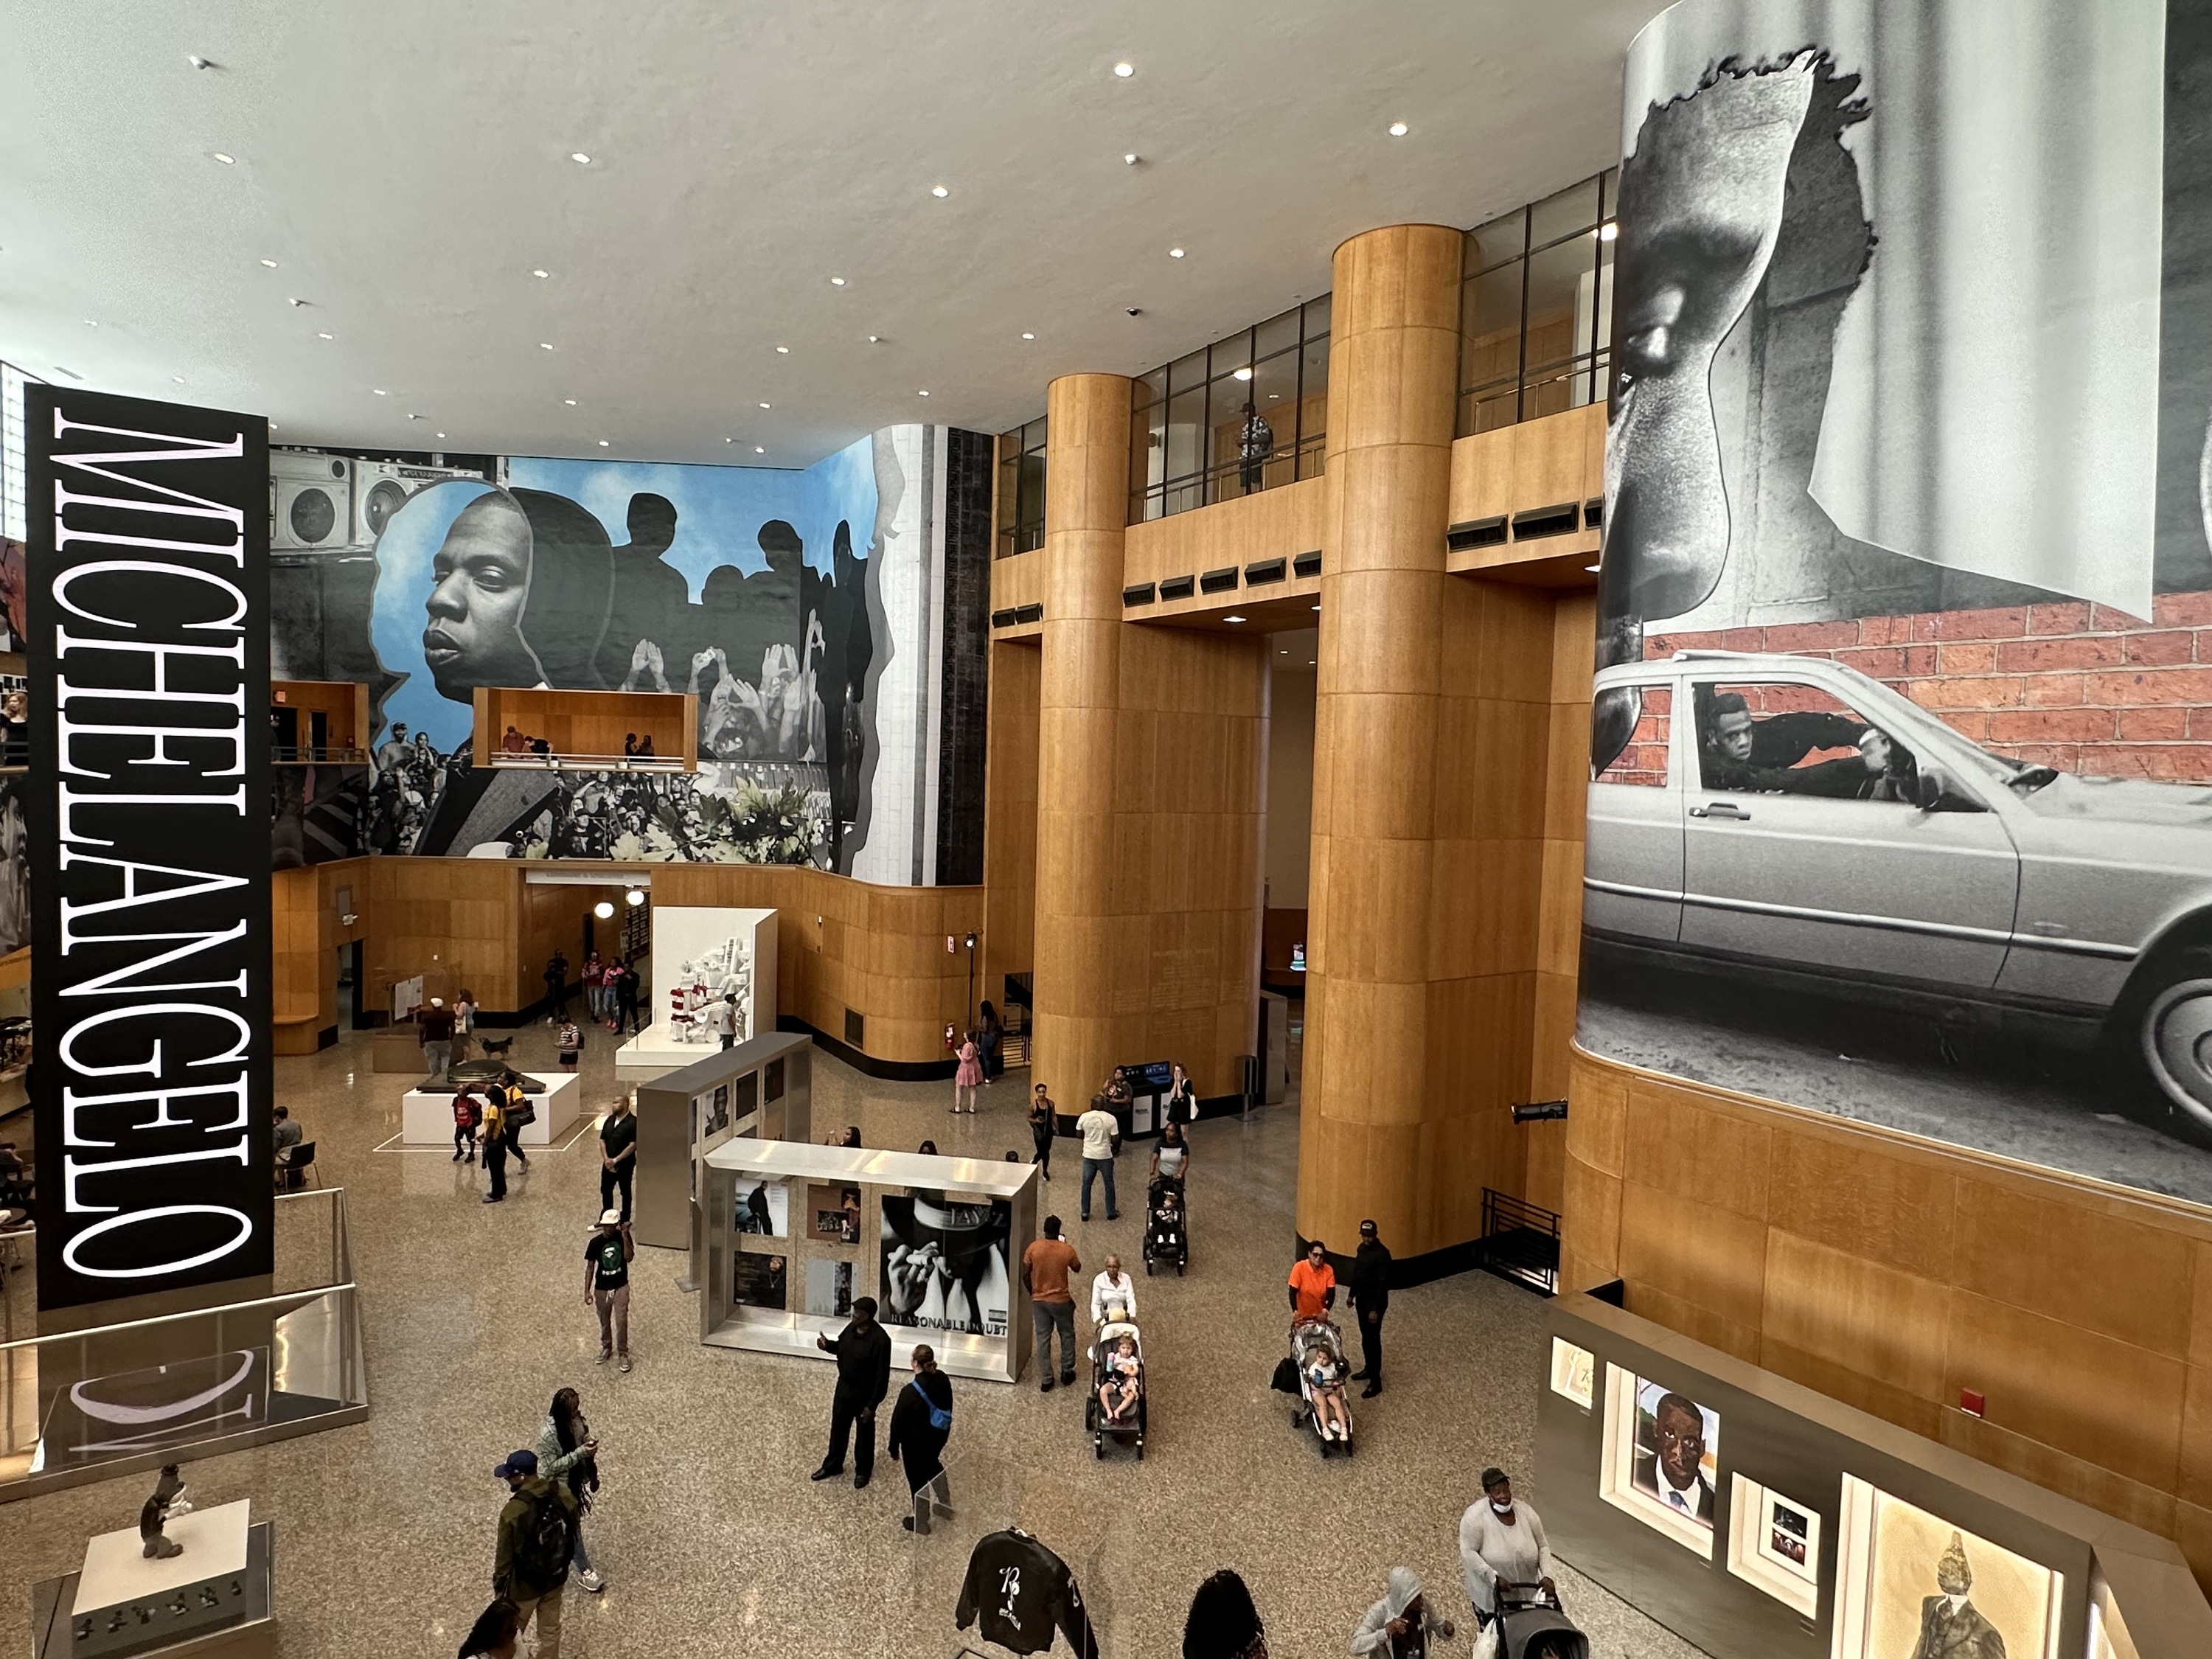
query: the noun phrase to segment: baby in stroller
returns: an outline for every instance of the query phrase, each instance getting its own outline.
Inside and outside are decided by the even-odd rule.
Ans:
[[[1148,1275],[1158,1261],[1173,1263],[1180,1274],[1187,1262],[1188,1255],[1182,1181],[1162,1176],[1152,1181],[1148,1195],[1148,1214],[1143,1253]]]
[[[1297,1386],[1304,1402],[1304,1416],[1316,1432],[1325,1456],[1335,1443],[1350,1452],[1353,1428],[1342,1388],[1347,1373],[1340,1334],[1334,1324],[1325,1319],[1306,1318],[1296,1322],[1291,1334],[1291,1359],[1296,1369]]]
[[[1142,1393],[1142,1366],[1133,1334],[1124,1333],[1104,1354],[1103,1363],[1103,1379],[1098,1389],[1099,1402],[1108,1425],[1120,1425],[1128,1419]]]

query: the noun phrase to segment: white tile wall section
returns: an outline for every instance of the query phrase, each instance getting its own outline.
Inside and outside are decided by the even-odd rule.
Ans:
[[[921,884],[928,877],[922,861],[924,824],[933,820],[934,775],[924,779],[934,746],[939,713],[933,695],[940,654],[933,642],[942,602],[937,586],[942,564],[943,429],[908,424],[887,433],[904,483],[889,524],[877,584],[888,637],[875,641],[881,669],[876,684],[874,784],[867,842],[854,856],[851,873],[858,879],[893,885]]]

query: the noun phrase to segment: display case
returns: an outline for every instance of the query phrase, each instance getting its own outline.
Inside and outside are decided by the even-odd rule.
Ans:
[[[700,1340],[709,1345],[827,1359],[814,1339],[842,1330],[857,1296],[872,1296],[893,1344],[895,1366],[908,1364],[915,1344],[928,1342],[943,1370],[957,1376],[1009,1382],[1018,1381],[1030,1346],[1029,1297],[1020,1281],[1018,1259],[1036,1233],[1037,1170],[1030,1164],[822,1146],[799,1142],[730,1140],[705,1154],[702,1191],[704,1220]]]
[[[710,1004],[730,994],[736,996],[735,1037],[739,1043],[774,1032],[777,1024],[777,912],[770,908],[653,906],[650,996],[646,1027],[617,1048],[615,1058],[617,1080],[640,1084],[695,1063],[720,1047],[706,1018]]]
[[[689,1250],[694,1247],[690,1206],[702,1190],[700,1159],[732,1139],[805,1139],[811,1135],[811,1038],[803,1033],[771,1033],[724,1049],[712,1048],[688,1066],[665,1072],[635,1092],[638,1133],[632,1211],[634,1236],[638,1244]]]

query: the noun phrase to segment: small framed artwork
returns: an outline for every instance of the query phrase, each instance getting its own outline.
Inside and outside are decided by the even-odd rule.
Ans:
[[[2008,1659],[2057,1659],[2064,1575],[1846,1474],[1838,1522],[1837,1587],[1832,1651],[1835,1659],[1883,1659],[1892,1654],[2006,1655]]]
[[[1570,1401],[1586,1412],[1594,1408],[1595,1391],[1595,1358],[1591,1352],[1554,1335],[1551,1344],[1550,1387],[1553,1392]]]
[[[1729,1571],[1811,1620],[1817,1617],[1822,1518],[1814,1509],[1737,1474],[1731,1476],[1728,1560]]]
[[[1607,1362],[1600,1476],[1600,1498],[1710,1561],[1713,1557],[1720,1425],[1719,1413],[1659,1380],[1642,1378]]]
[[[786,1182],[758,1177],[740,1176],[733,1199],[733,1212],[738,1233],[779,1237],[790,1237],[790,1191]]]
[[[787,1306],[787,1259],[783,1255],[739,1250],[733,1254],[732,1267],[732,1301],[738,1304],[784,1312]]]

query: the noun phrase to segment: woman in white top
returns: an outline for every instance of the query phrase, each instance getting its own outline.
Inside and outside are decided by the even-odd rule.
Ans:
[[[1152,1156],[1151,1181],[1155,1184],[1162,1179],[1181,1182],[1187,1176],[1190,1157],[1190,1148],[1182,1126],[1179,1121],[1170,1121],[1164,1127],[1160,1139],[1156,1145]]]
[[[1500,1580],[1517,1585],[1537,1585],[1555,1597],[1554,1565],[1542,1523],[1531,1507],[1515,1504],[1509,1476],[1494,1466],[1482,1473],[1485,1499],[1470,1506],[1463,1515],[1458,1534],[1465,1587],[1480,1626],[1497,1615]]]
[[[1104,1269],[1094,1279],[1091,1300],[1091,1318],[1094,1326],[1104,1324],[1111,1310],[1121,1309],[1122,1317],[1133,1321],[1137,1311],[1133,1283],[1123,1270],[1118,1254],[1108,1255]]]

